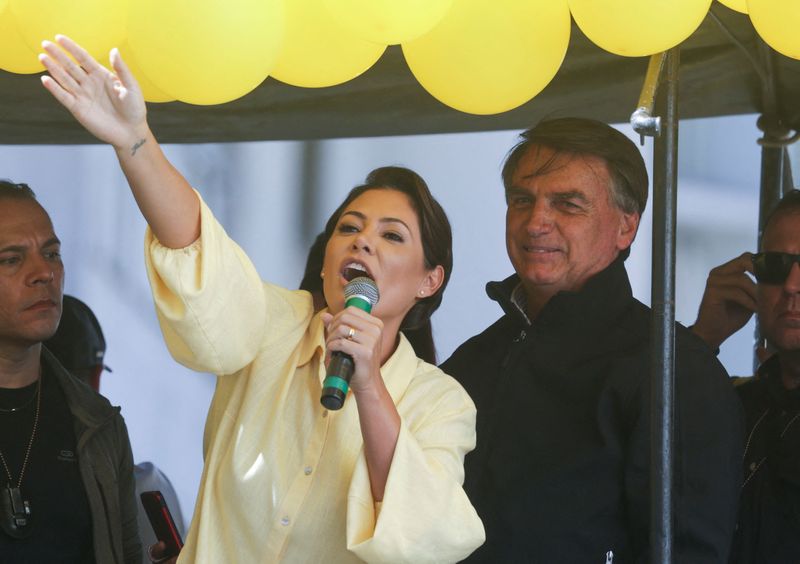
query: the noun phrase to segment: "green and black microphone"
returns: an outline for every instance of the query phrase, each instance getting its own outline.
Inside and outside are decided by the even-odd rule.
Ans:
[[[323,386],[320,402],[327,410],[338,410],[342,408],[349,388],[349,383],[354,370],[354,362],[351,356],[340,351],[334,351],[331,356]],[[372,308],[379,302],[379,294],[378,287],[372,279],[367,277],[357,277],[350,281],[344,288],[345,302],[345,307],[356,307],[370,314]]]

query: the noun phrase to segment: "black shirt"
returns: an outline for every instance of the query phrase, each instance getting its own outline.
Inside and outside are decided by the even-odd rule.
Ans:
[[[0,560],[4,563],[81,563],[94,562],[91,514],[79,470],[72,418],[64,396],[54,377],[46,369],[42,378],[38,425],[20,488],[23,499],[29,502],[31,510],[31,534],[25,539],[15,539],[0,531]],[[12,475],[12,485],[16,487],[31,435],[37,403],[36,390],[38,383],[19,389],[0,388],[0,449]],[[0,468],[0,484],[4,490],[9,481],[5,468]],[[12,412],[7,408],[22,407]]]
[[[745,564],[779,564],[800,562],[800,389],[787,390],[781,381],[780,355],[775,355],[759,368],[759,376],[736,388],[745,410],[747,426],[747,441],[743,464],[744,475],[738,524],[733,547],[731,562]]]

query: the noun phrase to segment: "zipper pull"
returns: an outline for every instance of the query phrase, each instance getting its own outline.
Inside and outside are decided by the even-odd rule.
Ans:
[[[503,369],[507,368],[511,358],[513,350],[513,346],[510,346],[507,351],[505,355],[501,364],[501,368]],[[527,335],[526,330],[522,329],[518,335],[512,340],[512,345],[524,341]]]

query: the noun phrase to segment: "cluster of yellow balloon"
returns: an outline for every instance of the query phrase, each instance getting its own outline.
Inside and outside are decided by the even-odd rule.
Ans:
[[[43,70],[37,58],[41,40],[61,33],[71,36],[101,62],[116,45],[142,87],[146,100],[153,102],[178,100],[194,104],[220,104],[246,95],[269,75],[288,84],[304,87],[327,87],[347,81],[368,70],[380,57],[388,45],[400,44],[408,65],[420,84],[439,101],[463,112],[486,115],[507,111],[522,105],[541,91],[555,76],[565,56],[570,36],[571,15],[589,39],[607,51],[624,56],[645,56],[671,48],[690,36],[704,19],[712,0],[302,0],[53,0],[0,0],[0,68],[15,73],[35,73]],[[769,45],[789,57],[800,58],[800,0],[719,0],[732,9],[749,13],[756,29]]]

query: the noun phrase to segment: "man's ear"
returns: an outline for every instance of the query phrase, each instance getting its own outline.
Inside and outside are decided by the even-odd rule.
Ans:
[[[441,265],[437,265],[432,269],[428,271],[419,288],[418,295],[419,298],[426,298],[436,293],[443,283],[445,274],[444,269]]]
[[[637,233],[640,221],[640,214],[637,212],[630,213],[620,212],[620,221],[617,242],[617,248],[621,251],[629,247],[632,243]]]

